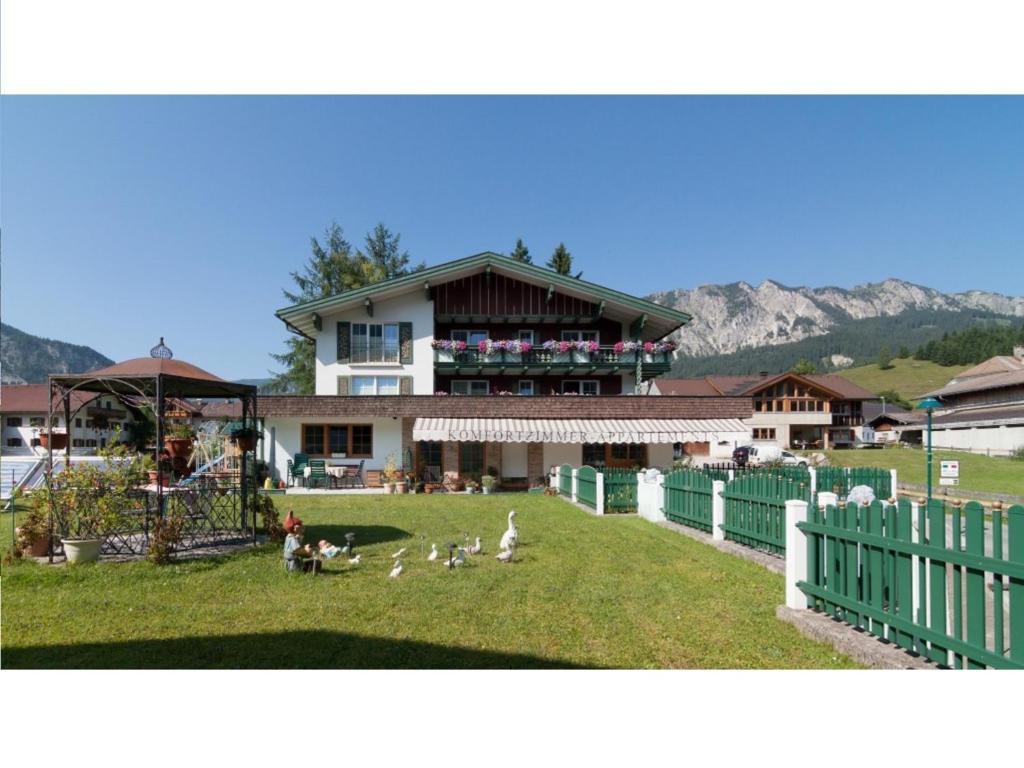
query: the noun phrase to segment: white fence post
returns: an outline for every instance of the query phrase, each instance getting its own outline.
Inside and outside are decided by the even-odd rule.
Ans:
[[[813,467],[809,467],[808,470],[810,477],[810,490],[812,498],[816,492],[817,488],[816,469]]]
[[[549,486],[555,489],[559,489],[559,472],[557,468],[553,467],[550,473],[549,480]]]
[[[891,491],[890,498],[897,498],[898,491],[897,476],[897,470],[894,468],[890,470],[891,482]]]
[[[604,491],[604,473],[598,472],[595,476],[596,502],[595,509],[596,515],[604,515],[605,496]]]
[[[786,567],[786,606],[791,609],[800,610],[807,610],[807,596],[797,587],[797,582],[807,580],[807,551],[805,535],[797,527],[797,523],[807,521],[808,503],[801,500],[787,500],[785,504],[786,510]]]
[[[725,523],[725,501],[724,497],[725,483],[724,481],[717,480],[712,482],[712,534],[713,540],[721,541],[725,541],[725,533],[722,527]]]
[[[637,510],[638,516],[651,522],[658,522],[666,520],[664,512],[664,476],[656,470],[650,470],[636,474],[637,488]]]
[[[571,501],[575,504],[578,500],[578,470],[574,468],[571,475],[572,480],[571,487]]]

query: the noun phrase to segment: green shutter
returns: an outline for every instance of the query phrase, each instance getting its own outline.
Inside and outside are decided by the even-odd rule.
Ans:
[[[350,346],[351,342],[350,335],[350,322],[337,322],[337,362],[342,363],[350,363]]]
[[[403,376],[399,378],[400,388],[400,395],[413,395],[413,377],[409,376]]]
[[[350,395],[350,377],[346,376],[337,376],[337,395]]]
[[[399,327],[400,363],[405,364],[413,364],[413,324],[410,322],[400,322]]]

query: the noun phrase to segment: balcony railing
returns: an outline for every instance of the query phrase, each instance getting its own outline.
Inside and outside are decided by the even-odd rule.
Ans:
[[[863,417],[859,414],[841,414],[833,413],[831,417],[831,426],[850,427],[860,426],[863,422]]]
[[[474,349],[467,349],[463,351],[445,350],[434,350],[436,363],[454,365],[567,365],[627,366],[636,365],[638,355],[645,364],[660,364],[667,365],[672,362],[672,352],[638,352],[630,351],[616,352],[612,345],[599,347],[595,352],[573,350],[562,352],[540,348],[534,348],[527,352],[511,352],[503,350],[497,350],[487,353]]]
[[[368,344],[353,344],[350,354],[350,359],[352,364],[367,363],[400,363],[400,348],[398,342],[372,342]]]

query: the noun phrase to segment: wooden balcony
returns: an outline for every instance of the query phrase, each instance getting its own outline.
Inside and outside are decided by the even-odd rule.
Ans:
[[[638,355],[642,363],[641,379],[645,380],[669,372],[672,360],[672,352],[615,352],[613,346],[600,346],[596,352],[583,352],[576,350],[561,352],[535,348],[525,353],[495,351],[489,354],[471,348],[461,352],[434,349],[435,372],[450,375],[517,375],[521,376],[566,375],[606,375],[636,373]]]

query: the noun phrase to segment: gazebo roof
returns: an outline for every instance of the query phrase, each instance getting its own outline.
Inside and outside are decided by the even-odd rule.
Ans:
[[[226,397],[255,395],[257,388],[251,385],[229,382],[185,361],[164,358],[144,357],[129,360],[110,366],[80,374],[51,375],[49,380],[65,388],[80,391],[105,392],[127,395],[155,395],[159,380],[161,393],[166,397]]]

